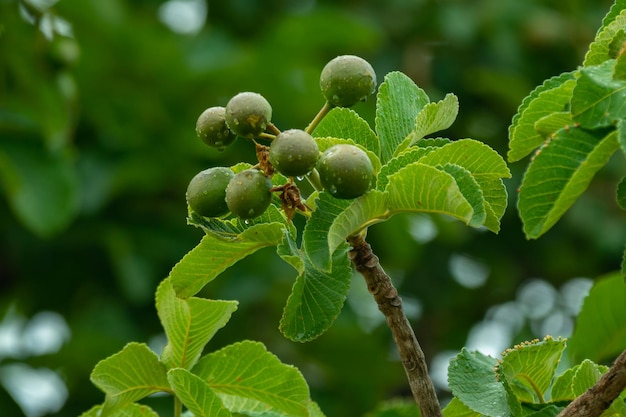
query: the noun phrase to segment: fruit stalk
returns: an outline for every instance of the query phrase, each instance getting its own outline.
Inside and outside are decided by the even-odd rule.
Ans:
[[[611,367],[600,379],[597,383],[583,394],[570,403],[557,417],[596,417],[601,415],[611,404],[626,388],[626,350],[624,350],[617,358]]]
[[[400,355],[401,360],[406,373],[410,388],[423,417],[442,417],[442,413],[431,378],[428,373],[426,359],[407,318],[403,310],[401,299],[389,276],[385,272],[381,266],[378,258],[373,252],[370,245],[365,241],[364,234],[358,234],[347,239],[352,248],[349,255],[357,271],[364,277],[369,291],[374,297],[379,309],[385,317]]]

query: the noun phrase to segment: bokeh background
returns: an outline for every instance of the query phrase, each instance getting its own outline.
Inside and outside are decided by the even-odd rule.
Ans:
[[[273,105],[275,123],[282,129],[305,126],[323,104],[317,79],[324,64],[338,54],[358,54],[371,62],[381,81],[388,71],[403,70],[436,101],[451,91],[460,98],[460,118],[444,135],[453,138],[474,137],[507,154],[507,127],[521,100],[546,78],[576,68],[612,2],[608,0],[228,0],[60,0],[0,0],[0,408],[2,416],[76,416],[104,398],[88,379],[93,365],[131,341],[147,342],[157,350],[164,340],[154,307],[154,290],[175,263],[199,242],[203,232],[186,225],[185,188],[199,170],[253,159],[253,148],[243,140],[221,153],[205,147],[195,135],[195,120],[206,107],[224,104],[239,91],[260,91]],[[626,232],[612,191],[626,164],[618,155],[597,176],[590,189],[554,229],[537,241],[526,241],[515,208],[515,193],[527,160],[510,165],[514,179],[506,181],[511,201],[499,235],[478,231],[438,216],[404,215],[370,229],[368,240],[399,288],[443,399],[447,397],[444,372],[448,359],[464,345],[494,355],[515,342],[547,334],[568,336],[583,297],[596,277],[619,268]],[[285,362],[296,365],[309,381],[313,396],[328,416],[361,416],[385,399],[410,395],[387,328],[357,275],[343,312],[329,332],[312,342],[298,345],[283,338],[277,325],[296,273],[268,248],[239,263],[202,291],[204,297],[240,300],[239,310],[207,347],[212,350],[241,339],[261,340]],[[167,416],[170,411],[169,398],[155,397],[146,401]],[[374,99],[354,108],[373,124]]]

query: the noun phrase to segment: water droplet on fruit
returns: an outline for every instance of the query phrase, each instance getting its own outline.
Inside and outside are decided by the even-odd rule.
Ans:
[[[332,194],[333,194],[333,195],[337,193],[337,187],[333,185],[331,186],[330,187],[328,191]]]
[[[290,162],[294,160],[294,156],[291,154],[289,154],[287,159],[289,160],[287,161],[291,161]]]
[[[249,225],[250,224],[250,220],[249,219],[245,219],[244,222],[244,224]]]
[[[255,215],[255,210],[251,208],[248,212],[248,215],[252,216],[251,217]]]
[[[303,181],[305,177],[303,176],[298,176],[295,178],[299,181]]]

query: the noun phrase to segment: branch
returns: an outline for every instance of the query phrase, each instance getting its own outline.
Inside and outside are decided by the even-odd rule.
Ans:
[[[365,240],[362,234],[349,237],[348,241],[352,246],[350,257],[358,272],[362,274],[366,282],[368,289],[376,301],[379,309],[385,317],[400,355],[413,396],[420,409],[422,417],[443,417],[432,381],[429,375],[424,354],[418,342],[402,307],[402,302],[390,278],[381,267],[378,257],[373,253],[371,247]]]
[[[624,350],[617,358],[610,369],[600,379],[594,386],[590,388],[583,394],[570,403],[557,417],[596,417],[601,415],[626,388],[626,350]]]

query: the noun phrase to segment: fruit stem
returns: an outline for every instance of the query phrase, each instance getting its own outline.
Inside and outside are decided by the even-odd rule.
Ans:
[[[323,189],[320,178],[319,173],[316,168],[313,168],[306,176],[307,180],[316,191],[322,191]]]
[[[311,135],[313,131],[326,115],[333,107],[327,100],[325,103],[317,114],[314,118],[306,128],[305,131]]]
[[[433,383],[428,373],[426,359],[407,318],[402,307],[402,301],[390,278],[381,267],[379,259],[373,252],[370,245],[365,241],[365,233],[359,233],[348,238],[348,242],[352,247],[349,255],[357,271],[364,277],[369,291],[373,296],[378,305],[379,309],[385,317],[398,350],[414,399],[420,410],[422,417],[442,417],[442,412],[436,394]]]
[[[278,128],[277,126],[270,122],[266,127],[271,133],[275,135],[278,135],[282,132]],[[260,134],[263,135],[263,134],[264,133]]]
[[[275,139],[276,135],[269,133],[264,132],[260,134],[259,137],[260,138],[266,139],[273,140]]]

